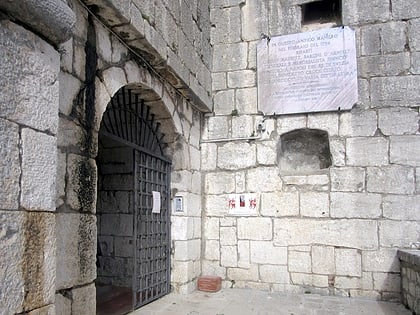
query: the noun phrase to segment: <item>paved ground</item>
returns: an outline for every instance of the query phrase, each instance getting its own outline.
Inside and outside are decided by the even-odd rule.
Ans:
[[[184,295],[170,294],[157,301],[151,303],[130,314],[133,315],[270,315],[356,315],[360,314],[373,315],[411,315],[412,313],[399,304],[362,299],[322,296],[313,294],[297,295],[289,295],[278,293],[271,293],[252,290],[236,289],[225,289],[217,293],[195,292],[189,295]]]

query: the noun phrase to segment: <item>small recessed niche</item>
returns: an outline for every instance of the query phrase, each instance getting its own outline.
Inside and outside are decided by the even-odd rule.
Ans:
[[[281,135],[278,150],[278,157],[280,172],[282,174],[312,174],[322,172],[322,170],[326,170],[331,166],[332,162],[330,150],[328,133],[325,131],[317,129],[297,129]]]
[[[319,1],[315,1],[301,5],[302,13],[302,25],[314,24],[333,23],[336,25],[341,25],[341,0],[323,0]]]

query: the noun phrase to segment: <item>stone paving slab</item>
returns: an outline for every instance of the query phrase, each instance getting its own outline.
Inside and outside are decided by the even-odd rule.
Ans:
[[[208,293],[198,291],[188,295],[170,294],[135,311],[130,315],[270,315],[356,315],[360,314],[373,315],[409,315],[413,314],[401,304],[363,299],[326,296],[322,296],[314,294],[296,295],[266,292],[243,289],[224,289],[216,293]]]

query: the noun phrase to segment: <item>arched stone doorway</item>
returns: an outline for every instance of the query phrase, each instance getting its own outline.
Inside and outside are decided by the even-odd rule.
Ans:
[[[99,144],[97,160],[98,170],[98,192],[97,215],[98,220],[97,291],[97,306],[98,314],[123,314],[150,302],[170,292],[170,184],[171,162],[165,155],[164,135],[160,131],[160,125],[152,108],[147,105],[138,91],[126,87],[120,89],[111,99],[103,116],[99,134]]]

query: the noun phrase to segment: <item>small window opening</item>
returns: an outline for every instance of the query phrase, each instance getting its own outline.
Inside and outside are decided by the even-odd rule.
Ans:
[[[323,23],[334,23],[337,25],[341,25],[341,0],[323,0],[307,3],[302,5],[302,24],[304,25],[308,24]]]

